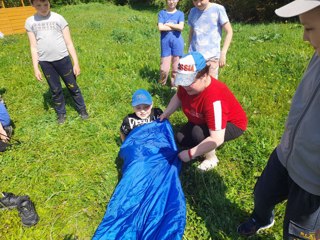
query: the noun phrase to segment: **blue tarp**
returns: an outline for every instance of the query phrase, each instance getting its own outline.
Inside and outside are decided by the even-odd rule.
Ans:
[[[168,119],[161,122],[156,121],[133,129],[122,144],[119,155],[124,161],[122,172],[122,177],[115,190],[109,203],[105,214],[93,237],[94,240],[100,239],[129,240],[178,240],[182,239],[186,222],[186,206],[184,194],[180,183],[179,174],[181,166],[181,161],[177,158],[178,151],[175,143],[172,129]]]

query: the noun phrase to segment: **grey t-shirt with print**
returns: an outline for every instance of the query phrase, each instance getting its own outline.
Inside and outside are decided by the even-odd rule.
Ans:
[[[47,16],[41,16],[37,14],[27,18],[25,25],[27,32],[33,32],[35,36],[37,44],[38,60],[41,61],[48,61],[50,62],[59,60],[69,55],[63,35],[62,31],[68,24],[64,18],[60,15],[51,11]]]

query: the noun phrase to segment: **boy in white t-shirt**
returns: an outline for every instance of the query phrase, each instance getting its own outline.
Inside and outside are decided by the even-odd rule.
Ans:
[[[42,75],[39,69],[39,65],[40,65],[51,91],[55,110],[58,116],[58,123],[63,124],[66,119],[65,101],[60,81],[60,77],[62,78],[75,103],[77,111],[78,111],[82,119],[87,119],[88,115],[83,97],[76,81],[76,77],[80,74],[80,69],[76,51],[73,44],[67,21],[60,15],[50,11],[50,2],[47,0],[31,0],[32,6],[36,9],[37,13],[27,19],[25,25],[29,39],[33,66],[36,79],[42,82]],[[73,61],[73,66],[69,55],[70,54]]]
[[[200,52],[204,57],[210,67],[209,72],[210,75],[217,79],[219,67],[222,67],[226,65],[226,56],[232,39],[233,33],[232,27],[231,25],[225,9],[222,5],[209,2],[209,0],[193,0],[194,8],[191,9],[188,18],[188,25],[190,26],[189,37],[189,52]],[[226,33],[222,49],[220,51],[220,44],[222,36],[222,29]]]

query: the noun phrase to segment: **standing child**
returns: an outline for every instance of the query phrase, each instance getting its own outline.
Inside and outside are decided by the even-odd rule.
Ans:
[[[154,121],[159,118],[162,113],[162,110],[158,108],[153,108],[153,103],[152,98],[149,92],[143,89],[139,89],[133,94],[132,99],[132,105],[134,112],[134,113],[127,115],[123,120],[122,124],[120,128],[120,136],[122,141],[124,141],[126,137],[130,132],[134,128],[147,123]]]
[[[274,209],[276,205],[285,201],[286,208],[283,223],[283,240],[304,239],[309,239],[320,240],[320,130],[319,125],[320,113],[319,109],[320,95],[320,0],[295,0],[280,8],[275,11],[278,16],[283,17],[291,17],[298,16],[303,27],[303,40],[308,41],[315,50],[291,102],[291,106],[286,123],[285,129],[279,144],[274,150],[270,156],[268,162],[261,175],[258,179],[254,188],[254,208],[252,213],[248,220],[242,223],[237,230],[239,234],[248,237],[260,232],[261,230],[269,228],[273,225],[275,220]]]
[[[158,28],[161,33],[161,54],[160,77],[159,81],[162,85],[166,84],[170,69],[170,65],[172,64],[171,80],[171,87],[174,87],[174,80],[178,66],[179,57],[183,55],[184,41],[181,32],[184,26],[184,13],[176,9],[177,3],[178,5],[178,0],[167,0],[167,6],[165,10],[161,10],[158,15]]]
[[[65,99],[64,98],[60,81],[60,77],[62,78],[74,101],[77,109],[82,119],[87,119],[88,115],[82,94],[76,82],[76,78],[80,73],[80,69],[76,52],[71,37],[68,24],[64,18],[60,15],[50,11],[50,2],[47,0],[31,0],[32,6],[36,9],[37,13],[26,20],[25,26],[29,38],[31,51],[32,61],[35,75],[38,81],[42,81],[42,76],[38,65],[39,63],[51,90],[55,110],[58,116],[58,123],[63,124],[66,119]],[[74,66],[72,64],[69,54],[71,55]]]
[[[192,8],[188,17],[188,23],[190,27],[189,36],[189,52],[197,51],[201,53],[206,59],[207,63],[210,67],[209,74],[217,79],[219,67],[222,67],[226,65],[226,55],[232,39],[233,33],[232,27],[230,23],[224,7],[218,4],[209,2],[209,0],[193,0],[194,8]],[[226,33],[222,49],[220,50],[220,45],[222,34],[223,29]]]

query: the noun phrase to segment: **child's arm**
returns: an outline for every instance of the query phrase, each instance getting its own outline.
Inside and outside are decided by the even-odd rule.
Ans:
[[[160,32],[163,31],[171,31],[172,30],[171,27],[167,26],[167,25],[162,23],[158,23],[158,29]]]
[[[126,136],[120,131],[120,137],[122,142],[125,140]]]
[[[178,20],[176,20],[180,23],[166,23],[166,21],[164,17],[163,16],[163,11],[161,11],[158,15],[158,29],[160,32],[163,31],[170,31],[174,30],[178,31],[182,31],[184,27],[184,15],[180,16]]]
[[[167,107],[163,113],[161,115],[159,119],[161,120],[159,121],[161,121],[166,118],[168,119],[172,113],[173,113],[181,106],[181,102],[177,95],[177,92],[171,99]]]
[[[123,141],[124,141],[126,137],[132,129],[130,126],[128,116],[126,116],[123,120],[121,125],[120,128],[120,137],[123,143]]]
[[[64,39],[70,55],[71,55],[73,62],[73,69],[75,76],[78,76],[80,73],[80,69],[78,59],[75,48],[74,49],[73,40],[72,42],[70,31],[68,26],[66,26],[62,31]]]
[[[180,22],[179,24],[168,23],[164,24],[166,26],[170,28],[171,30],[182,31],[184,27],[184,22]]]
[[[224,42],[223,47],[220,54],[219,65],[219,67],[221,67],[225,66],[226,62],[226,55],[233,37],[233,30],[231,25],[229,21],[222,26],[223,29],[226,33]]]
[[[41,72],[39,68],[38,58],[37,47],[36,38],[33,32],[29,32],[29,31],[27,32],[30,44],[30,47],[32,60],[34,71],[35,77],[36,77],[38,81],[42,81],[42,76]]]

